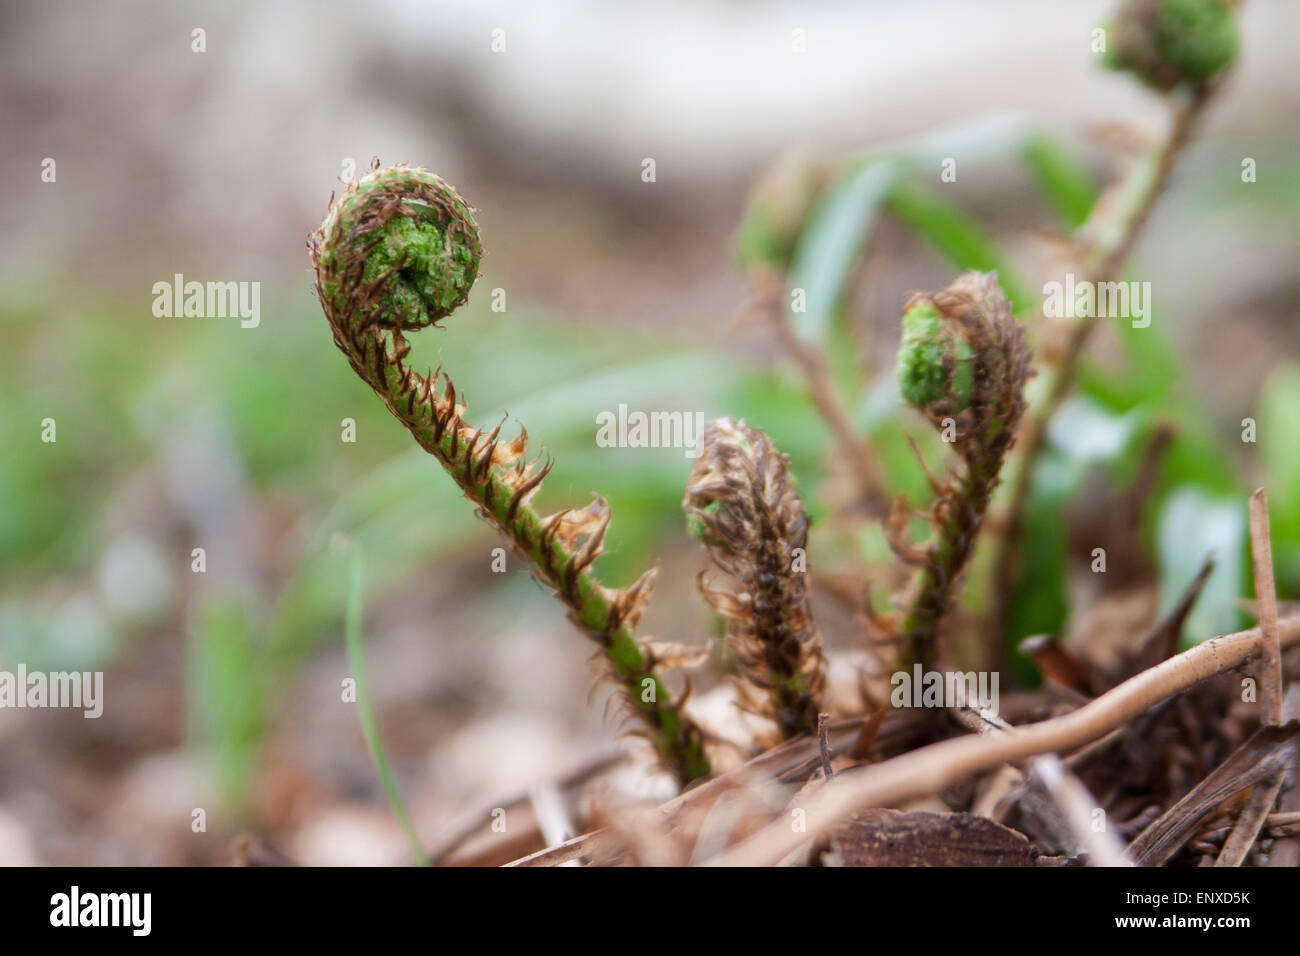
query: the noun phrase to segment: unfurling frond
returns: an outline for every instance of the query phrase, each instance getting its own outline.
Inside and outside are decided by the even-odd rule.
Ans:
[[[905,309],[899,360],[900,390],[951,442],[962,461],[960,470],[939,485],[930,513],[932,537],[919,551],[891,538],[891,543],[910,554],[919,567],[907,599],[900,635],[911,658],[931,668],[936,662],[939,625],[957,593],[957,585],[971,555],[986,510],[1024,409],[1023,388],[1030,375],[1030,354],[1022,327],[1017,324],[994,274],[966,273],[943,292],[913,294]]]
[[[605,588],[593,574],[612,515],[599,495],[586,508],[540,517],[530,505],[552,463],[526,459],[526,433],[510,441],[499,435],[504,421],[488,432],[466,422],[464,406],[451,379],[440,370],[424,375],[404,365],[409,348],[403,333],[435,325],[465,302],[477,274],[482,248],[472,210],[450,185],[426,169],[402,165],[381,169],[376,164],[368,176],[350,185],[308,242],[317,278],[317,292],[337,344],[354,368],[428,453],[435,457],[485,519],[495,526],[534,566],[536,575],[568,607],[571,620],[599,646],[626,705],[637,717],[663,763],[685,782],[710,772],[701,734],[662,684],[651,657],[632,634],[648,596],[652,571],[624,590]]]
[[[728,619],[727,638],[740,666],[739,682],[743,705],[775,722],[783,738],[815,733],[824,691],[825,667],[820,640],[808,606],[806,553],[808,520],[790,475],[787,458],[778,452],[764,433],[741,422],[723,418],[705,427],[702,453],[691,474],[683,504],[691,533],[705,543],[716,565],[735,580],[735,590],[726,592],[701,589],[712,607]]]

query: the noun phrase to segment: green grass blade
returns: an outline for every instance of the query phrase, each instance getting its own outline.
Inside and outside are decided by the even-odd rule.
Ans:
[[[854,169],[830,190],[817,206],[800,238],[791,268],[790,287],[803,289],[806,297],[806,310],[793,314],[795,331],[803,341],[825,348],[831,335],[834,317],[855,264],[868,238],[874,218],[899,175],[899,163],[888,160],[867,163]]]
[[[244,602],[230,594],[205,600],[195,615],[188,663],[187,686],[190,741],[212,760],[224,806],[236,815],[245,812],[250,788],[256,773],[257,754],[268,720],[268,692],[258,668],[249,612]]]
[[[412,825],[385,751],[371,704],[362,641],[363,582],[364,560],[360,549],[353,545],[348,560],[348,585],[345,616],[345,643],[350,672],[355,682],[357,713],[366,742],[391,806],[410,844],[414,856],[420,866],[429,866],[430,862],[423,850]]]
[[[1099,191],[1089,172],[1066,150],[1045,135],[1037,134],[1029,136],[1024,145],[1024,157],[1037,184],[1065,227],[1073,231],[1083,224],[1095,204]]]
[[[996,242],[976,221],[955,205],[908,181],[899,181],[890,190],[887,201],[889,211],[911,231],[934,246],[936,250],[958,268],[998,272],[1000,283],[1017,314],[1021,314],[1034,302]]]

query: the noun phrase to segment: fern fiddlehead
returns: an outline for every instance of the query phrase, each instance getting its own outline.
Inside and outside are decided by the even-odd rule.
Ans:
[[[808,605],[806,578],[807,515],[790,476],[788,461],[762,431],[730,419],[720,419],[705,427],[702,452],[690,476],[683,502],[690,532],[706,545],[715,564],[738,583],[734,593],[700,588],[707,602],[728,620],[727,639],[736,656],[740,671],[739,689],[742,706],[774,722],[782,739],[816,732],[823,703],[826,667],[819,636]]]
[[[943,480],[932,479],[935,497],[929,512],[932,531],[929,541],[920,549],[905,541],[906,512],[897,506],[889,524],[890,542],[901,557],[918,566],[900,626],[906,655],[929,670],[938,662],[938,627],[955,597],[957,585],[971,555],[983,519],[1024,408],[1023,389],[1031,371],[1024,330],[1017,322],[994,274],[970,273],[961,276],[943,292],[913,294],[905,309],[899,360],[899,380],[902,396],[927,417],[952,445],[963,463],[959,471]]]
[[[1106,29],[1111,39],[1103,62],[1112,69],[1130,71],[1145,84],[1159,90],[1166,91],[1181,83],[1203,86],[1232,63],[1237,52],[1238,38],[1232,0],[1122,0]]]
[[[435,325],[464,303],[477,276],[482,247],[472,209],[449,184],[424,168],[401,165],[380,169],[377,162],[363,179],[349,186],[307,242],[316,275],[316,291],[337,344],[359,376],[369,385],[425,451],[437,459],[481,515],[533,563],[535,575],[567,606],[572,622],[598,645],[628,709],[636,715],[662,763],[684,783],[710,772],[702,735],[660,680],[652,651],[633,636],[654,579],[653,568],[625,590],[606,588],[593,573],[611,518],[609,506],[598,495],[587,507],[539,517],[530,504],[552,464],[525,457],[527,431],[509,442],[500,437],[505,418],[488,432],[468,423],[456,388],[442,368],[424,375],[404,364],[410,348],[404,334]]]

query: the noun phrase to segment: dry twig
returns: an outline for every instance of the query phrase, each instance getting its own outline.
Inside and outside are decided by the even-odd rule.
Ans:
[[[1228,836],[1214,865],[1222,867],[1239,867],[1248,855],[1276,801],[1285,778],[1285,772],[1277,772],[1272,779],[1254,789],[1234,828]]]
[[[807,834],[791,833],[784,820],[776,821],[750,839],[709,862],[720,865],[766,865],[782,858],[805,840],[820,836],[857,809],[890,805],[909,798],[934,793],[955,782],[1006,763],[1045,753],[1059,753],[1095,740],[1162,701],[1184,691],[1213,676],[1242,666],[1258,654],[1261,631],[1257,628],[1209,640],[1131,678],[1080,709],[1066,715],[1015,729],[1007,734],[950,739],[900,755],[855,775],[840,775],[807,806]],[[1300,641],[1300,616],[1279,622],[1279,641],[1287,646]]]
[[[1261,638],[1261,702],[1264,707],[1264,723],[1274,727],[1282,725],[1282,673],[1280,649],[1278,639],[1278,612],[1271,551],[1267,497],[1265,490],[1261,487],[1250,498],[1250,530]]]
[[[1141,866],[1160,866],[1174,856],[1194,833],[1196,828],[1232,798],[1253,788],[1270,788],[1275,775],[1285,769],[1292,759],[1294,732],[1277,728],[1263,728],[1253,735],[1190,791],[1145,828],[1130,844],[1129,851]],[[1250,837],[1252,841],[1259,827],[1256,823]]]

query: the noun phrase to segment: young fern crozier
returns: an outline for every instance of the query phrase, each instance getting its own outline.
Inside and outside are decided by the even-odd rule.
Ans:
[[[935,497],[928,515],[933,530],[928,542],[919,548],[906,540],[907,509],[900,498],[887,525],[891,544],[900,557],[918,567],[899,627],[905,658],[932,670],[938,661],[938,629],[957,592],[957,585],[971,555],[985,513],[1024,408],[1023,389],[1030,374],[1030,350],[994,274],[966,273],[941,293],[915,293],[906,305],[898,364],[900,390],[904,399],[921,411],[952,444],[963,463],[959,471],[943,480],[931,479]]]
[[[728,418],[709,423],[704,432],[702,453],[691,474],[683,503],[691,533],[705,543],[714,562],[739,583],[735,593],[700,589],[711,606],[728,619],[727,639],[738,660],[741,706],[774,722],[783,738],[815,733],[824,691],[825,666],[820,639],[808,607],[806,561],[808,519],[791,480],[787,458],[778,452],[763,432]]]
[[[337,344],[354,369],[427,452],[436,458],[486,520],[493,525],[534,565],[534,573],[568,607],[570,619],[599,646],[628,710],[636,715],[664,765],[685,782],[710,772],[701,734],[668,692],[656,672],[653,653],[632,635],[651,588],[653,569],[625,590],[606,588],[592,573],[610,522],[610,509],[599,495],[586,507],[541,517],[529,505],[552,464],[525,458],[526,430],[510,442],[500,437],[504,419],[489,432],[470,426],[451,379],[441,369],[423,375],[403,364],[410,348],[403,333],[435,325],[465,302],[476,277],[482,249],[472,210],[450,185],[424,168],[401,165],[380,169],[376,163],[365,179],[349,185],[308,243],[317,279],[317,292]]]
[[[1108,40],[1104,61],[1109,68],[1130,71],[1145,84],[1158,90],[1167,91],[1181,83],[1202,87],[1229,66],[1235,58],[1238,40],[1232,0],[1122,0],[1106,29]]]

